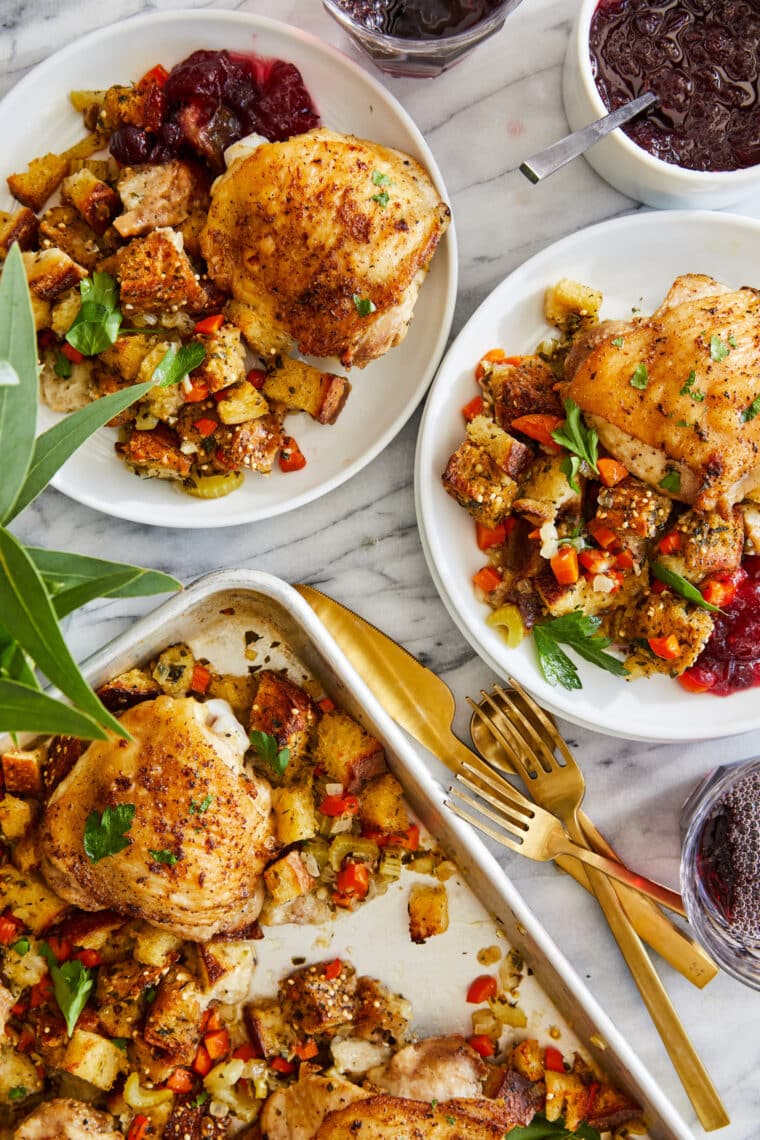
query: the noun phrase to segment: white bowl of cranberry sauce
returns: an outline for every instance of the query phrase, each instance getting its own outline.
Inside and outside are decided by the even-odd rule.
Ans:
[[[748,0],[582,0],[567,52],[563,78],[563,100],[571,129],[576,130],[646,90],[658,95],[658,104],[624,128],[617,129],[587,152],[587,161],[608,183],[632,198],[659,208],[721,208],[745,199],[760,188],[760,6]]]

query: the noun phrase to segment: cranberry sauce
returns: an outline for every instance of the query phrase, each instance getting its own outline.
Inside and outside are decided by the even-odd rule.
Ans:
[[[660,102],[623,129],[633,141],[659,159],[696,171],[730,171],[760,163],[760,0],[600,0],[591,24],[589,44],[593,73],[602,98],[610,110],[646,91],[654,91]]]
[[[339,0],[340,5],[356,22],[376,31],[406,39],[427,39],[457,35],[475,26],[499,7],[503,0]]]
[[[760,685],[760,556],[745,557],[742,566],[747,576],[739,586],[733,600],[715,617],[713,633],[699,658],[689,672],[694,680],[707,686],[713,694],[724,696],[736,691]]]
[[[149,127],[126,126],[117,129],[111,139],[111,153],[121,163],[166,162],[182,153],[193,153],[207,161],[214,172],[224,169],[223,151],[234,142],[254,131],[272,141],[282,140],[319,125],[320,120],[298,69],[288,62],[224,51],[201,51],[196,52],[174,67],[163,83],[151,72],[141,83],[151,85],[151,119]]]
[[[698,872],[704,887],[716,906],[739,937],[754,939],[760,938],[760,771],[744,775],[718,802],[705,822],[700,838],[697,859]]]

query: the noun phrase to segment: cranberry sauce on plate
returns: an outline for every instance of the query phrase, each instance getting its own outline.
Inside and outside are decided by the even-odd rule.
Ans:
[[[456,35],[472,28],[498,8],[504,0],[339,0],[340,6],[358,23],[370,29],[405,39],[428,39]]]
[[[690,678],[716,695],[725,696],[737,691],[760,685],[760,556],[750,556],[743,559],[740,583],[732,600],[715,618],[712,635],[696,663],[689,671]]]
[[[760,163],[760,0],[600,0],[591,22],[589,46],[593,73],[602,99],[611,110],[648,90],[657,94],[660,103],[623,129],[633,141],[659,159],[696,171],[731,171]]]
[[[703,886],[730,927],[740,936],[747,939],[760,939],[760,772],[750,772],[733,785],[716,803],[702,829],[697,857],[697,867]]]

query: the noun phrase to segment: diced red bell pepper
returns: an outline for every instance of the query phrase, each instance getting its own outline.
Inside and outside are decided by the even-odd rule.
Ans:
[[[200,403],[207,399],[209,395],[209,389],[206,383],[200,381],[193,382],[187,390],[183,390],[184,401],[187,403]]]
[[[256,1047],[252,1042],[245,1042],[234,1049],[232,1053],[232,1058],[247,1061],[254,1059],[259,1059],[262,1055],[261,1050]]]
[[[285,473],[289,473],[303,469],[306,465],[307,461],[294,438],[290,436],[284,436],[282,447],[279,457],[279,462],[280,470]]]
[[[296,1067],[294,1063],[286,1058],[285,1057],[277,1056],[270,1061],[270,1067],[280,1074],[290,1074],[294,1072]]]
[[[228,1054],[230,1050],[230,1040],[229,1031],[225,1028],[219,1028],[206,1033],[203,1039],[203,1043],[212,1061],[216,1061]]]
[[[198,1045],[195,1057],[192,1064],[192,1069],[201,1076],[206,1076],[210,1071],[213,1066],[211,1058],[205,1045],[202,1043]]]
[[[90,969],[95,968],[101,965],[103,960],[99,951],[89,948],[85,948],[77,951],[73,954],[74,958],[80,960],[85,967]]]
[[[200,663],[195,663],[193,671],[190,686],[191,691],[201,694],[204,694],[208,690],[211,678],[211,674],[208,668]]]
[[[597,465],[601,481],[606,487],[612,487],[623,481],[629,474],[628,469],[621,463],[614,459],[607,457],[603,457],[597,460]]]
[[[490,593],[502,584],[502,577],[494,567],[488,565],[481,568],[473,577],[473,583],[475,587],[481,590],[485,593]]]
[[[681,532],[677,531],[671,531],[662,537],[658,543],[658,548],[661,553],[667,555],[679,552],[682,548],[683,541]]]
[[[602,547],[607,550],[615,550],[620,548],[620,541],[616,533],[600,520],[594,518],[589,521],[588,525],[588,529],[595,541]]]
[[[219,331],[225,321],[224,315],[220,313],[204,318],[196,323],[194,327],[194,332],[199,335],[212,335]]]
[[[614,555],[604,551],[591,548],[581,551],[578,557],[581,566],[591,574],[603,574],[611,569],[616,560]]]
[[[667,584],[658,579],[654,579],[650,585],[650,593],[657,595],[662,594],[668,590]]]
[[[31,1051],[35,1043],[35,1036],[33,1032],[28,1026],[24,1026],[21,1031],[16,1046],[16,1048],[19,1053],[25,1054]]]
[[[294,1055],[302,1061],[310,1060],[318,1054],[318,1047],[313,1039],[307,1039],[306,1041],[297,1043],[294,1048]]]
[[[9,912],[0,915],[0,944],[5,945],[9,945],[17,940],[24,926],[22,921]]]
[[[267,377],[267,372],[261,369],[254,369],[247,371],[246,380],[253,385],[253,387],[259,390],[263,387]]]
[[[127,1135],[127,1140],[145,1140],[150,1126],[150,1121],[148,1117],[142,1114],[137,1114],[133,1119],[130,1125]]]
[[[688,692],[697,694],[707,692],[711,687],[709,681],[704,678],[699,670],[688,669],[677,678],[682,687]]]
[[[61,346],[60,351],[68,360],[75,364],[81,363],[85,358],[84,354],[79,351],[67,342],[64,342]]]
[[[561,1073],[565,1072],[564,1058],[560,1050],[552,1046],[547,1046],[545,1050],[544,1059],[544,1069],[551,1071]]]
[[[414,823],[403,833],[385,833],[375,829],[367,828],[362,828],[362,837],[373,840],[379,847],[398,846],[410,851],[418,851],[420,834],[418,825]]]
[[[732,574],[712,578],[703,583],[700,590],[705,601],[715,606],[722,607],[729,605],[735,596],[739,583]]]
[[[344,815],[357,815],[359,808],[359,801],[354,795],[326,795],[319,806],[319,811],[323,814],[330,817],[338,817]]]
[[[495,1052],[495,1046],[493,1041],[486,1035],[473,1035],[468,1038],[467,1042],[481,1057],[485,1058],[494,1056]]]
[[[549,414],[532,413],[517,418],[511,421],[510,426],[513,429],[547,447],[557,454],[561,448],[552,437],[552,432],[556,430],[564,421],[562,417]]]
[[[468,402],[462,409],[462,413],[466,421],[469,422],[483,413],[484,402],[482,396],[478,395]]]
[[[584,1119],[589,1120],[592,1116],[596,1100],[601,1087],[599,1082],[592,1082],[588,1087],[588,1100],[584,1114]]]
[[[371,877],[369,869],[365,863],[350,861],[336,875],[336,886],[339,893],[350,897],[365,898],[368,892]]]
[[[47,940],[49,946],[57,962],[61,963],[70,959],[72,955],[72,943],[67,939],[51,935]]]
[[[495,997],[498,991],[497,981],[495,977],[491,975],[482,975],[475,978],[467,990],[466,1001],[471,1004],[480,1004],[491,998]]]
[[[633,556],[630,550],[624,549],[615,556],[614,564],[615,568],[624,571],[633,569],[635,564]]]
[[[169,73],[163,65],[157,64],[143,75],[138,84],[139,88],[150,84],[155,84],[162,88],[169,77]]]
[[[48,974],[42,978],[40,982],[31,987],[29,1005],[30,1009],[38,1008],[53,998],[54,993],[52,980]]]
[[[219,426],[218,422],[208,417],[202,417],[196,421],[192,425],[202,438],[208,438],[214,434]]]
[[[323,697],[318,703],[319,710],[323,713],[327,713],[332,711],[337,707],[330,697]]]
[[[680,655],[681,649],[677,636],[674,634],[662,637],[649,638],[648,641],[649,646],[653,653],[664,660],[674,660]]]
[[[324,976],[326,980],[333,980],[338,977],[342,969],[342,962],[340,958],[337,958],[328,964],[324,971]]]
[[[172,1091],[181,1094],[185,1094],[192,1091],[194,1084],[194,1079],[192,1074],[187,1068],[176,1068],[166,1082],[166,1087]]]

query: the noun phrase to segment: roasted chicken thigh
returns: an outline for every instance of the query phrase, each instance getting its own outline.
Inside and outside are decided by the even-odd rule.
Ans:
[[[66,900],[86,910],[112,909],[131,917],[139,917],[184,938],[203,942],[219,933],[240,930],[257,918],[263,899],[261,872],[275,849],[268,784],[244,772],[242,764],[247,738],[223,701],[205,703],[165,696],[130,707],[120,720],[134,738],[92,742],[50,798],[40,829],[42,870],[51,887]],[[93,860],[85,848],[85,836],[102,820],[104,809],[131,804],[134,810],[124,847]]]

